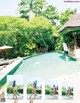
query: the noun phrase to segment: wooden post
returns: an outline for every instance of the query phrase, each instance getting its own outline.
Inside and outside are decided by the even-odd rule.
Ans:
[[[73,35],[74,36],[75,48],[76,50],[77,48],[77,42],[76,37],[77,36]]]

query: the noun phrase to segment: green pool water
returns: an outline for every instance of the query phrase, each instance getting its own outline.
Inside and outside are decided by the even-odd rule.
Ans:
[[[55,77],[56,77],[66,74],[71,74],[77,72],[79,72],[80,70],[80,62],[75,62],[77,61],[69,60],[67,63],[64,59],[63,54],[57,53],[58,52],[54,52],[52,53],[48,53],[32,57],[32,58],[25,59],[21,65],[20,66],[15,73],[15,74],[19,74],[24,75],[25,82],[26,81],[28,81],[26,80],[30,78],[34,78],[38,79],[36,78],[41,78],[42,80],[53,79]]]

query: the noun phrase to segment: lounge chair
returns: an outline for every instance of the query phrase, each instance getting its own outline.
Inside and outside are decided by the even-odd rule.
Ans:
[[[0,65],[0,66],[7,65],[10,63],[7,61],[3,61],[5,62],[1,62]]]

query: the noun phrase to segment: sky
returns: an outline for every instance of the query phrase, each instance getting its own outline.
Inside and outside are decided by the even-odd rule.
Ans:
[[[27,84],[33,83],[33,82],[37,81],[37,86],[41,86],[42,84],[42,80],[41,79],[36,77],[37,78],[32,77],[34,78],[28,78],[27,80]]]
[[[68,87],[72,87],[70,88],[74,87],[73,83],[71,82],[63,82],[62,85],[62,87],[66,87],[64,88],[68,89]]]
[[[7,78],[7,83],[9,83],[15,81],[16,81],[16,84],[19,85],[23,85],[24,83],[24,81],[22,75],[8,75]]]
[[[37,79],[37,86],[41,86],[42,82],[42,80],[41,79],[36,77],[34,78],[35,77],[31,78],[27,78],[27,81],[25,81],[24,76],[20,75],[8,75],[7,78],[7,83],[11,83],[10,82],[16,81],[16,84],[19,85],[29,85],[27,84],[32,83],[36,81]]]
[[[64,12],[67,8],[70,8],[74,10],[76,8],[78,12],[80,13],[80,2],[64,2],[64,0],[46,0],[49,4],[51,4],[54,6],[59,10],[59,12]],[[78,1],[78,0],[72,0],[72,1]],[[71,1],[71,0],[66,0],[66,1]],[[80,0],[79,1],[80,1]]]
[[[20,1],[21,0],[0,0],[0,16],[14,16],[18,15],[18,11],[17,8],[18,10],[18,5]]]
[[[18,16],[19,15],[18,10],[18,4],[19,4],[21,0],[0,0],[0,16]],[[64,0],[45,0],[49,3],[47,4],[51,4],[57,8],[59,12],[63,12],[68,8],[70,8],[74,10],[76,7],[77,9],[77,11],[80,12],[80,2],[72,2],[74,3],[70,2],[64,2]],[[75,1],[77,0],[73,0]],[[70,1],[71,0],[69,0],[69,1]],[[79,1],[80,1],[80,0],[79,0]]]
[[[57,86],[59,84],[58,81],[54,80],[47,80],[45,83],[45,84],[50,86],[53,87],[53,85]]]

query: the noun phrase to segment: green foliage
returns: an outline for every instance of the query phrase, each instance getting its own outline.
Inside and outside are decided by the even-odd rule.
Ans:
[[[48,85],[46,85],[45,88],[45,94],[51,94],[51,87]]]
[[[51,25],[57,23],[54,21],[58,20],[58,12],[56,8],[51,5],[50,4],[47,8],[43,9],[44,5],[46,5],[46,4],[45,0],[39,0],[41,1],[33,0],[21,0],[21,3],[19,4],[22,8],[29,4],[28,7],[29,5],[36,13],[36,15],[42,15],[39,17],[35,17],[35,18],[30,21],[28,21],[25,19],[20,18],[16,17],[0,17],[0,46],[5,45],[3,44],[9,45],[13,47],[13,49],[9,50],[6,51],[6,57],[9,58],[14,58],[18,56],[24,57],[25,56],[33,55],[37,53],[50,52],[48,51],[58,50],[62,50],[62,44],[65,40],[67,43],[68,39],[66,36],[67,35],[61,35],[59,36],[58,32],[57,32],[60,27],[60,25],[56,26],[53,26]],[[61,14],[60,21],[61,24],[64,24],[69,18],[73,13],[73,11],[69,9],[63,13]],[[72,44],[74,42],[71,42],[71,46]],[[34,9],[38,10],[39,11],[35,11],[36,10]],[[41,16],[45,16],[43,17],[41,17]],[[31,5],[34,4],[33,6]],[[73,36],[74,38],[74,33]],[[42,9],[42,13],[41,11]],[[39,9],[36,9],[37,8]]]
[[[67,95],[67,89],[63,87],[62,90],[62,95]]]
[[[37,2],[35,2],[34,7],[34,12],[36,16],[41,16],[42,14],[43,9],[45,8],[47,3],[46,4],[46,0],[37,0]]]
[[[12,88],[10,87],[7,88],[7,93],[12,93]]]
[[[26,55],[29,54],[29,51],[26,51],[26,47],[28,49],[30,48],[25,45],[28,44],[26,45],[30,44],[28,45],[32,44],[30,42],[30,38],[29,40],[30,36],[30,32],[31,30],[29,22],[28,23],[25,19],[21,19],[16,17],[2,17],[0,18],[1,22],[2,28],[0,32],[0,38],[1,44],[0,45],[5,45],[3,44],[9,45],[14,47],[14,49],[9,51],[11,52],[9,53],[8,53],[7,57],[17,57],[18,55],[21,56],[25,56],[26,53]],[[6,27],[5,29],[5,25],[7,25]]]
[[[61,25],[63,25],[67,22],[74,12],[74,11],[69,8],[67,9],[62,13],[61,12],[60,21]]]
[[[15,89],[17,94],[22,93],[23,93],[23,89],[19,89],[18,87]],[[7,89],[7,93],[12,93],[12,87],[8,87]]]
[[[52,95],[52,88],[48,85],[46,85],[45,88],[45,94],[50,95]],[[56,86],[56,90],[58,90],[58,86]],[[57,93],[58,95],[58,92]]]
[[[64,40],[62,36],[59,36],[56,41],[57,42],[55,46],[55,50],[62,51],[63,49],[63,44]]]
[[[32,92],[33,87],[32,84],[29,84],[27,88],[27,94],[31,94]],[[38,87],[36,87],[41,89],[37,89],[36,88],[36,92],[37,94],[41,94],[42,93],[41,88],[42,90],[42,87]]]
[[[42,16],[43,16],[50,20],[53,25],[57,25],[56,24],[59,18],[59,15],[57,10],[56,7],[52,6],[54,5],[50,5],[45,9],[47,10],[43,11]]]
[[[53,46],[50,49],[49,45],[50,43],[51,45],[53,35],[53,31],[52,24],[45,18],[41,17],[37,17],[35,18],[31,21],[29,22],[25,20],[27,19],[23,19],[15,17],[0,17],[0,26],[1,24],[0,31],[0,46],[5,45],[3,44],[9,45],[13,47],[13,49],[6,51],[7,53],[7,58],[11,58],[19,56],[26,56],[34,54],[43,52],[47,51],[52,48]]]
[[[65,87],[62,87],[62,95],[66,95],[67,96],[68,95],[67,90]],[[73,87],[71,87],[71,95],[73,95]]]
[[[34,29],[33,33],[34,31],[34,41],[36,45],[36,51],[39,52],[47,52],[49,49],[49,44],[51,43],[51,39],[53,35],[53,29],[51,24],[46,18],[42,17],[37,17],[35,18],[30,22],[32,25]]]
[[[27,88],[27,94],[31,94],[32,92],[32,88]],[[37,89],[36,92],[37,94],[41,94],[42,91]]]
[[[31,94],[32,92],[32,88],[28,88],[27,90],[27,94]]]
[[[74,12],[74,11],[69,8],[67,9],[63,12],[61,14],[59,17],[60,25],[56,26],[57,30],[59,30],[61,26],[65,24],[70,18]],[[55,46],[55,50],[61,51],[60,50],[62,51],[63,49],[63,45],[62,47],[63,42],[69,43],[67,42],[69,42],[69,38],[67,34],[64,35],[60,34],[61,35],[57,38],[56,42],[57,42]]]
[[[22,18],[25,18],[29,20],[30,16],[30,12],[32,16],[34,12],[35,16],[41,16],[45,17],[50,20],[53,25],[57,25],[55,24],[57,23],[59,19],[59,15],[57,10],[56,7],[55,7],[52,5],[48,5],[46,1],[47,0],[21,0],[21,2],[19,4],[19,11]]]
[[[61,26],[65,24],[67,22],[74,12],[74,11],[69,8],[65,10],[65,11],[60,14],[59,13],[57,9],[57,8],[52,5],[48,5],[46,1],[47,0],[21,0],[20,5],[19,3],[21,17],[27,18],[29,21],[30,12],[32,12],[36,15],[34,16],[42,16],[42,17],[38,17],[33,19],[30,23],[31,24],[31,28],[32,32],[31,33],[30,44],[27,45],[26,43],[26,45],[30,50],[25,53],[25,55],[33,54],[33,51],[34,53],[35,54],[34,50],[35,52],[36,50],[36,53],[46,52],[48,51],[57,50],[61,50],[63,49],[62,45],[63,41],[66,42],[68,42],[68,37],[64,37],[64,35],[61,35],[59,36],[57,31],[59,30]],[[51,21],[52,25],[53,25],[53,31],[52,29],[51,25],[50,27],[51,24],[48,24],[50,23]],[[49,20],[50,21],[49,23],[48,22],[46,23],[47,19]],[[46,20],[45,18],[45,21],[43,17],[47,18]],[[5,26],[6,28],[6,25]]]
[[[25,18],[29,20],[29,17],[30,15],[29,14],[31,10],[33,13],[36,13],[34,14],[39,16],[41,13],[43,8],[46,4],[46,1],[44,0],[21,0],[21,2],[19,4],[19,10],[21,17]]]
[[[17,85],[15,89],[17,94],[22,93],[23,93],[23,86],[21,85]],[[10,82],[7,87],[7,93],[12,93],[12,82]]]

